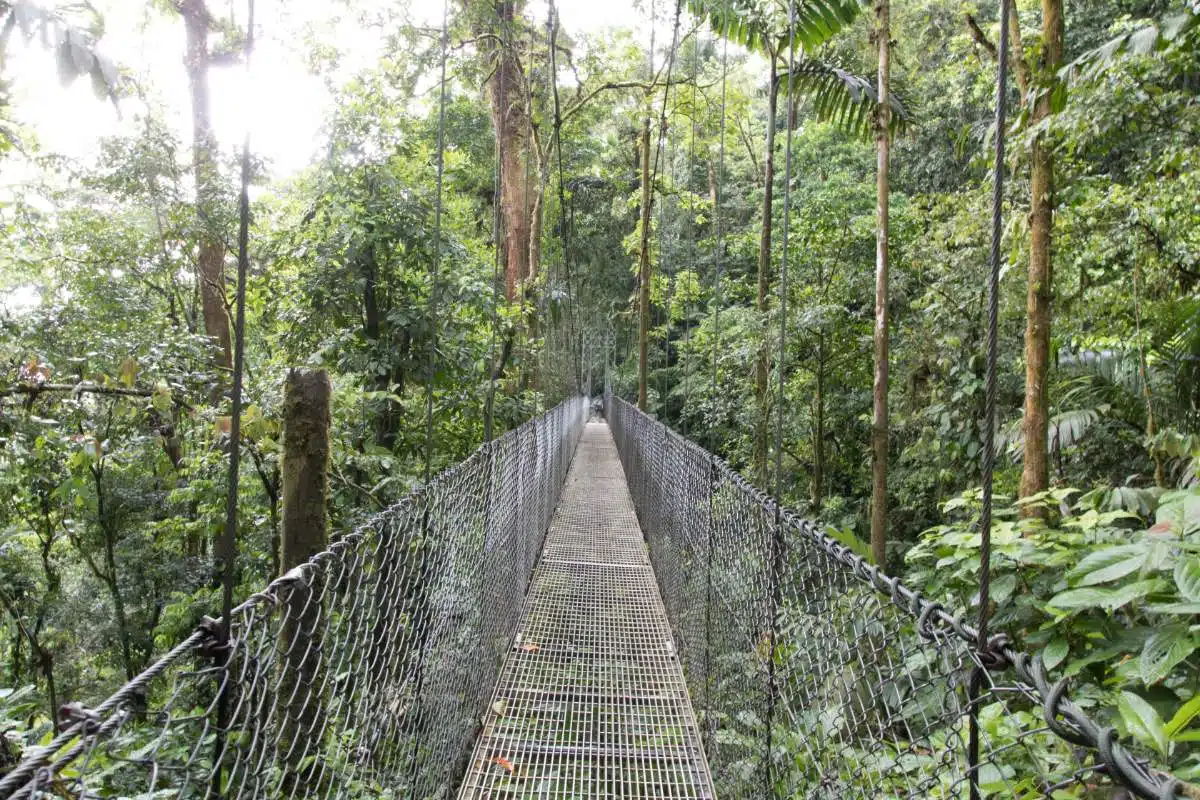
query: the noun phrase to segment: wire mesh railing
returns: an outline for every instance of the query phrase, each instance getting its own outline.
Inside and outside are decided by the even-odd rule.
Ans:
[[[496,675],[518,625],[523,598],[588,411],[588,401],[577,397],[500,437],[302,565],[278,579],[234,610],[228,646],[220,647],[219,624],[209,621],[155,664],[94,709],[73,706],[52,742],[29,752],[0,782],[0,797],[194,797],[449,798],[464,770]],[[218,722],[219,697],[226,694],[228,722]]]
[[[607,396],[606,411],[648,545],[700,725],[719,798],[1068,798],[1171,798],[1185,793],[1181,782],[1151,768],[1143,757],[1121,745],[1114,728],[1100,724],[1066,695],[1066,681],[1050,682],[1040,659],[1014,650],[1003,635],[992,637],[984,653],[978,651],[975,631],[944,609],[883,574],[810,522],[779,508],[722,461],[620,399]],[[973,757],[968,744],[972,717],[979,730],[979,753]],[[1103,719],[1104,709],[1089,709]]]

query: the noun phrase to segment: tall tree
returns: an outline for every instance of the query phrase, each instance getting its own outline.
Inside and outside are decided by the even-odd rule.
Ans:
[[[204,0],[173,0],[174,6],[183,19],[186,33],[186,53],[185,62],[189,83],[193,140],[193,165],[195,184],[195,201],[198,220],[198,252],[196,264],[196,277],[199,284],[204,330],[220,350],[215,362],[227,369],[232,367],[232,354],[224,275],[225,246],[217,227],[217,211],[219,200],[218,148],[211,124],[211,106],[208,80],[210,65],[227,61],[231,54],[213,52],[209,46],[209,34],[219,29]]]
[[[1024,453],[1020,492],[1023,497],[1043,491],[1048,487],[1048,408],[1047,385],[1049,360],[1053,279],[1052,264],[1052,241],[1054,190],[1054,163],[1052,151],[1043,131],[1039,130],[1033,138],[1030,157],[1031,173],[1030,246],[1027,285],[1027,316],[1024,348],[1026,375],[1022,426]],[[1063,60],[1064,44],[1063,0],[1042,0],[1042,37],[1037,85],[1039,93],[1033,104],[1030,124],[1036,130],[1052,113],[1052,100]]]
[[[871,526],[870,539],[873,560],[881,567],[886,565],[887,463],[889,440],[888,416],[889,318],[888,313],[889,253],[888,249],[889,219],[890,113],[889,98],[890,44],[890,0],[876,0],[876,36],[878,51],[878,100],[875,113],[875,135],[877,154],[876,267],[874,341],[875,360],[873,389]]]
[[[532,93],[520,60],[519,43],[525,36],[520,25],[523,0],[499,0],[485,5],[475,24],[477,30],[491,45],[483,52],[488,72],[487,91],[498,150],[501,154],[499,198],[503,223],[506,297],[511,302],[517,301],[526,283],[538,273],[541,205],[544,183],[535,146],[532,113]]]

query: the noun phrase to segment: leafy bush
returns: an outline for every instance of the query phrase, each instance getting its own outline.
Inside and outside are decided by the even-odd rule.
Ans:
[[[1072,696],[1081,706],[1094,708],[1100,717],[1157,754],[1156,758],[1186,780],[1200,775],[1200,728],[1190,727],[1200,710],[1200,664],[1193,657],[1200,644],[1195,616],[1200,613],[1200,488],[1161,492],[1144,490],[1135,498],[1110,491],[1055,490],[998,508],[992,532],[992,601],[994,626],[1011,634],[1021,645],[1040,652],[1047,669],[1073,679]],[[911,581],[934,599],[978,609],[978,576],[980,551],[978,490],[971,490],[944,505],[953,521],[927,530],[907,555]],[[1046,516],[1021,516],[1021,510],[1032,505]],[[1144,508],[1140,514],[1114,505]]]

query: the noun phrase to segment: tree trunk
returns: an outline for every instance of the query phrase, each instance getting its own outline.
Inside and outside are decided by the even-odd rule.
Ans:
[[[650,182],[650,156],[651,110],[650,99],[647,95],[640,143],[641,169],[640,231],[639,248],[638,298],[639,314],[638,353],[639,359],[638,408],[645,413],[648,408],[648,349],[651,266],[650,259],[650,232],[652,193]]]
[[[1026,381],[1022,430],[1024,446],[1023,467],[1019,493],[1022,498],[1048,489],[1048,405],[1047,388],[1051,318],[1052,284],[1053,156],[1043,134],[1038,134],[1033,141],[1031,156],[1030,254],[1027,287],[1027,323],[1024,346],[1026,366]],[[1041,73],[1052,80],[1061,65],[1063,54],[1064,25],[1062,0],[1043,0],[1043,33]],[[1051,114],[1051,91],[1047,90],[1036,101],[1030,123],[1034,128]],[[1041,513],[1036,507],[1027,506],[1025,513]]]
[[[532,135],[526,84],[517,52],[510,39],[520,12],[520,3],[513,0],[502,0],[495,4],[494,30],[488,32],[501,38],[490,54],[488,89],[497,148],[502,155],[500,169],[500,199],[503,224],[503,242],[505,261],[505,292],[509,302],[517,301],[526,283],[536,270],[537,247],[533,243],[533,218],[540,204],[540,170],[536,181],[530,181]]]
[[[331,387],[327,373],[321,370],[290,370],[285,381],[282,480],[282,532],[281,567],[285,572],[304,563],[328,546],[325,507],[328,493],[327,476],[330,447],[329,435]],[[281,703],[280,748],[291,768],[285,783],[296,796],[305,796],[312,773],[320,770],[320,763],[302,766],[304,759],[318,752],[320,742],[309,738],[321,735],[324,699],[315,695],[322,685],[320,671],[323,653],[322,626],[324,578],[315,570],[304,579],[291,582],[283,600],[285,609],[279,637],[280,667],[278,695]]]
[[[877,150],[877,241],[874,343],[875,361],[873,390],[871,527],[870,540],[873,559],[881,569],[886,568],[887,462],[888,454],[888,398],[889,322],[888,307],[889,255],[888,249],[889,225],[890,108],[889,103],[890,37],[890,0],[876,0],[878,60],[878,104],[876,110],[875,131]]]
[[[816,361],[816,385],[814,401],[813,449],[814,461],[811,479],[810,501],[814,512],[819,512],[823,506],[825,457],[824,452],[825,359],[825,339],[824,330],[818,332]]]
[[[766,319],[772,249],[774,160],[777,107],[777,86],[775,78],[775,57],[768,58],[769,70],[767,124],[763,177],[764,186],[759,253],[758,254],[756,307],[762,332],[754,369],[756,416],[754,427],[752,462],[755,481],[759,487],[766,487],[767,474],[769,423],[769,396],[768,389],[769,355]]]
[[[221,237],[217,231],[217,145],[211,128],[208,74],[210,58],[207,43],[211,19],[204,0],[180,0],[177,7],[184,20],[187,44],[186,67],[191,95],[193,136],[193,162],[199,242],[196,275],[200,288],[201,307],[205,331],[220,350],[214,361],[219,366],[229,370],[233,364],[229,322],[226,305],[224,270],[225,249]]]

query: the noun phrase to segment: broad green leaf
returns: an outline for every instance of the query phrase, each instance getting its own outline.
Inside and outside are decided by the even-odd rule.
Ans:
[[[1163,613],[1189,615],[1194,614],[1200,614],[1200,602],[1190,602],[1188,603],[1177,603],[1153,604],[1148,606],[1146,610],[1157,613]]]
[[[1108,548],[1091,553],[1081,561],[1077,567],[1067,574],[1069,579],[1078,581],[1080,586],[1091,586],[1116,580],[1140,569],[1145,562],[1147,551],[1141,543]]]
[[[1052,598],[1047,604],[1054,608],[1067,610],[1104,607],[1111,599],[1114,592],[1110,590],[1095,588],[1081,588],[1062,592]]]
[[[1103,608],[1111,611],[1143,598],[1157,591],[1161,591],[1166,585],[1165,581],[1158,579],[1151,579],[1132,583],[1117,589],[1103,589],[1095,587],[1086,587],[1065,591],[1052,598],[1047,605],[1053,608],[1067,610],[1076,610],[1088,608]]]
[[[1174,579],[1180,594],[1184,599],[1195,602],[1200,601],[1200,557],[1190,554],[1186,554],[1179,559],[1174,570]]]
[[[1155,632],[1145,643],[1139,661],[1139,669],[1143,682],[1148,686],[1154,685],[1167,676],[1176,665],[1191,654],[1197,648],[1194,639],[1185,627],[1172,626]]]
[[[1056,637],[1047,645],[1042,652],[1043,664],[1047,670],[1055,668],[1065,659],[1069,652],[1069,644],[1064,638]]]
[[[1187,726],[1200,711],[1200,693],[1197,693],[1186,703],[1178,709],[1171,719],[1164,727],[1164,731],[1169,738],[1175,739]]]
[[[1163,755],[1167,754],[1169,744],[1163,721],[1156,710],[1140,696],[1123,690],[1118,698],[1117,707],[1129,734],[1155,749]]]

